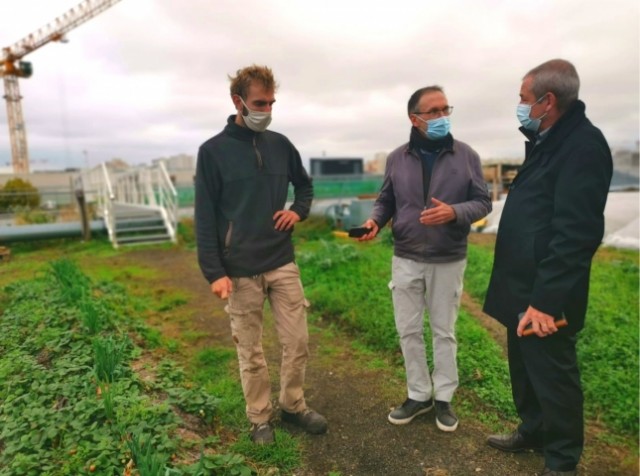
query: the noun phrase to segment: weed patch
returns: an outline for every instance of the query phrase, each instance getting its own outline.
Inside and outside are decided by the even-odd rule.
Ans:
[[[189,451],[189,445],[176,437],[176,431],[183,422],[177,410],[196,421],[204,443],[215,424],[219,399],[186,379],[185,372],[174,362],[164,361],[157,367],[155,379],[142,381],[131,369],[131,359],[145,351],[135,346],[129,335],[136,335],[145,326],[129,317],[132,313],[131,304],[121,286],[111,283],[93,283],[71,260],[51,262],[48,271],[33,280],[15,282],[5,288],[3,299],[6,305],[0,321],[0,436],[0,476],[45,474],[55,476],[95,473],[117,475],[133,468],[141,475],[158,475],[251,474],[251,468],[240,455],[203,452],[198,464],[179,464],[175,455]]]
[[[586,326],[580,337],[578,349],[584,387],[586,413],[607,424],[611,430],[623,435],[638,435],[639,354],[638,341],[638,274],[637,253],[607,253],[605,260],[596,258],[592,270],[590,299]],[[312,304],[313,320],[328,322],[355,336],[369,347],[396,357],[399,346],[394,322],[391,298],[387,285],[390,279],[391,239],[386,235],[374,242],[364,243],[327,242],[301,239],[298,252],[305,291]],[[458,340],[458,360],[462,394],[468,396],[468,409],[482,420],[492,423],[517,421],[512,401],[507,362],[501,357],[501,351],[484,328],[465,312],[461,312],[456,328]],[[488,247],[470,245],[465,276],[465,289],[477,302],[483,302],[490,276],[494,251]],[[431,338],[428,324],[424,324],[427,355],[431,355]]]

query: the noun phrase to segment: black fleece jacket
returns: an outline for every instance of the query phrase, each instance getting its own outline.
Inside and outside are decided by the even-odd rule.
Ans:
[[[273,216],[277,211],[284,209],[290,182],[294,189],[294,201],[290,208],[303,220],[308,216],[313,196],[313,188],[311,179],[304,168],[298,151],[284,135],[269,130],[259,133],[235,124],[235,115],[231,115],[223,131],[203,143],[199,148],[196,173],[195,222],[199,264],[205,278],[210,283],[222,277],[243,277],[255,275],[278,268],[294,260],[294,252],[291,237],[292,230],[276,231]]]

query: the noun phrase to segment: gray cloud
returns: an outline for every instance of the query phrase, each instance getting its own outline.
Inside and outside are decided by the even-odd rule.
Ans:
[[[33,62],[35,75],[21,84],[30,151],[61,166],[82,165],[85,149],[95,162],[118,156],[132,162],[145,162],[157,156],[196,152],[198,145],[221,129],[232,109],[229,97],[227,75],[252,62],[271,65],[280,84],[272,128],[288,135],[305,158],[322,155],[371,157],[378,152],[391,150],[407,140],[410,126],[406,116],[406,100],[415,89],[433,83],[443,85],[454,108],[453,134],[471,145],[484,157],[521,157],[522,141],[515,116],[520,79],[532,67],[550,58],[563,57],[573,61],[582,77],[582,94],[591,120],[602,129],[613,147],[631,146],[638,140],[639,70],[638,4],[633,0],[612,0],[606,4],[589,0],[519,2],[456,0],[437,5],[421,1],[369,2],[350,0],[317,2],[273,1],[191,0],[187,3],[168,0],[124,0],[70,33],[67,45],[49,44],[25,58]],[[43,10],[41,0],[23,0],[18,4],[0,6],[0,17],[6,18],[10,11],[15,21],[0,33],[0,45],[9,45],[71,7],[76,0],[49,0]],[[0,115],[0,165],[11,160],[5,113]]]

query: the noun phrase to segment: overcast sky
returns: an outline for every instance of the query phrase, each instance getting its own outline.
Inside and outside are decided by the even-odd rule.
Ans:
[[[635,0],[441,0],[326,0],[313,2],[298,0],[124,0],[68,33],[68,43],[51,43],[23,58],[33,63],[33,77],[19,80],[32,169],[78,167],[118,157],[132,163],[143,163],[155,158],[185,153],[194,155],[202,142],[221,130],[232,111],[227,75],[251,63],[270,65],[280,86],[270,128],[288,136],[306,161],[311,157],[362,157],[369,161],[377,152],[388,152],[408,140],[410,124],[406,114],[406,102],[415,89],[432,84],[442,85],[453,107],[452,134],[477,150],[483,158],[522,158],[523,146],[515,114],[521,78],[531,68],[549,59],[560,57],[574,62],[582,81],[580,96],[587,103],[587,115],[604,133],[612,148],[634,148],[639,138],[639,2]],[[3,0],[0,4],[0,47],[10,46],[81,2],[77,0]],[[0,111],[0,168],[11,162],[6,111],[4,107]]]

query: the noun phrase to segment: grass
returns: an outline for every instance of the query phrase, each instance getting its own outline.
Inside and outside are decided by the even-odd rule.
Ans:
[[[388,288],[392,250],[384,241],[363,244],[359,243],[348,244],[323,241],[319,244],[310,243],[301,245],[298,255],[306,293],[313,306],[315,318],[330,322],[354,336],[370,350],[385,352],[400,368],[403,364],[398,349],[398,340],[394,319],[390,292]],[[484,413],[495,415],[493,421],[508,419],[516,421],[511,398],[507,366],[498,347],[481,325],[463,311],[457,323],[458,353],[458,362],[461,386],[464,390],[473,392],[475,396],[472,410],[476,411],[481,401]],[[432,352],[430,330],[428,324],[425,328],[425,339],[428,355]],[[366,303],[366,306],[354,306],[353,303]],[[347,293],[344,288],[346,282],[350,283]],[[351,278],[358,275],[357,281]]]
[[[168,358],[154,364],[152,359],[140,367],[150,374],[152,378],[143,380],[132,369],[133,363],[168,341],[136,317],[144,307],[119,284],[108,281],[93,281],[69,257],[74,255],[64,250],[66,258],[33,266],[35,278],[13,281],[0,292],[3,311],[0,320],[0,438],[0,476],[36,475],[121,474],[129,460],[135,461],[138,474],[181,476],[211,474],[261,475],[270,466],[286,468],[300,465],[298,443],[286,436],[266,455],[240,444],[248,435],[240,428],[245,426],[244,403],[235,368],[235,350],[211,349],[198,355],[186,369]],[[179,454],[186,459],[198,443],[177,438],[177,429],[184,424],[181,415],[191,415],[190,429],[199,420],[201,458],[192,463],[181,462]],[[172,299],[156,301],[157,312],[170,312],[185,303],[178,293]],[[241,434],[237,443],[221,442],[211,433],[222,431],[223,425]],[[39,252],[29,249],[17,256],[24,267],[30,259],[39,260]]]
[[[620,434],[637,436],[639,428],[638,396],[640,391],[639,384],[639,307],[638,251],[601,249],[596,254],[592,267],[589,302],[584,330],[579,334],[577,349],[585,398],[585,412],[596,420],[601,421]],[[469,259],[465,279],[465,289],[479,302],[483,301],[490,275],[493,258],[492,249],[471,245],[469,251]]]
[[[613,434],[637,440],[638,430],[639,359],[638,332],[639,325],[638,310],[638,252],[602,249],[596,256],[592,268],[590,300],[585,328],[581,334],[578,349],[585,399],[585,413],[604,423]],[[328,238],[316,240],[318,226],[315,222],[311,227],[312,233],[307,237],[303,226],[299,230],[297,253],[306,294],[313,305],[314,319],[331,323],[353,336],[370,348],[396,358],[396,365],[401,366],[402,362],[397,353],[398,345],[390,293],[386,285],[390,279],[390,265],[392,250],[388,234],[372,243],[347,242]],[[508,368],[500,349],[487,332],[473,317],[462,311],[457,323],[458,361],[462,392],[469,392],[469,410],[487,422],[516,422],[511,396]],[[465,290],[479,303],[483,302],[490,275],[493,257],[493,247],[470,245],[465,280]],[[425,337],[428,355],[431,351],[430,329],[425,325]],[[368,303],[364,307],[353,303]]]
[[[254,447],[249,440],[234,347],[208,348],[194,353],[192,344],[205,335],[188,327],[190,294],[157,285],[165,271],[126,264],[126,250],[114,251],[105,240],[86,243],[60,241],[12,246],[12,260],[1,264],[0,373],[0,439],[8,443],[0,454],[0,476],[25,474],[84,475],[91,464],[97,467],[96,474],[122,474],[123,462],[133,457],[127,443],[137,433],[142,453],[150,437],[161,455],[191,455],[191,462],[180,465],[168,460],[174,475],[218,474],[266,474],[275,467],[284,474],[301,464],[301,440],[277,429],[279,445],[267,449]],[[298,224],[294,237],[306,295],[312,303],[311,329],[324,339],[317,359],[335,359],[342,350],[337,340],[346,338],[356,358],[348,363],[373,370],[390,367],[399,380],[405,379],[387,283],[390,278],[391,240],[387,231],[373,244],[334,239],[321,219]],[[602,439],[618,442],[638,439],[638,252],[602,249],[594,260],[588,318],[579,346],[587,412],[604,425]],[[499,427],[515,423],[507,366],[499,347],[472,314],[462,310],[457,325],[461,386],[455,404],[461,415]],[[96,394],[97,381],[94,375],[93,339],[131,336],[133,343],[101,399]],[[470,246],[464,289],[478,302],[483,301],[492,261],[492,247]],[[216,430],[196,442],[171,438],[181,421],[172,409],[177,408]],[[52,264],[61,258],[82,263],[82,276],[71,281],[52,277]],[[141,368],[154,377],[148,382],[130,370],[133,361],[156,354],[163,358],[147,360]],[[182,247],[193,248],[192,224],[186,223],[180,229]],[[185,328],[184,335],[165,335],[162,325],[165,321]],[[85,282],[79,295],[72,283]],[[426,325],[425,335],[429,353],[431,339]]]

